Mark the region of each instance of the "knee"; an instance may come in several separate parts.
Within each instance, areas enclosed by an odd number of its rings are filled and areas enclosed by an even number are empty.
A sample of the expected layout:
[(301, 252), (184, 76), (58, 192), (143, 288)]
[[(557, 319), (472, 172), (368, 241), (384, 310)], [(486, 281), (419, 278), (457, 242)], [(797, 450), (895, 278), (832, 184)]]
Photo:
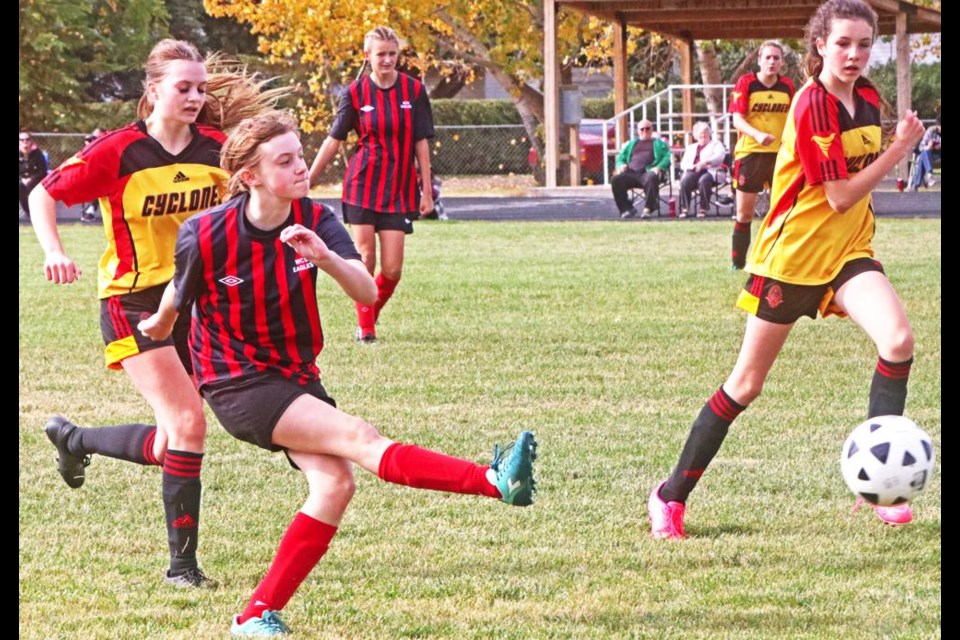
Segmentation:
[(903, 362), (913, 357), (915, 344), (911, 326), (905, 325), (898, 328), (894, 331), (884, 340), (882, 344), (878, 344), (878, 349), (882, 357), (891, 362)]
[(169, 437), (169, 447), (176, 449), (183, 449), (193, 451), (199, 451), (203, 449), (206, 431), (206, 423), (201, 407), (184, 407), (166, 424)]
[(390, 280), (397, 281), (401, 280), (402, 272), (402, 266), (398, 266), (386, 265), (388, 266), (381, 265), (381, 274), (386, 278)]
[(756, 376), (744, 375), (746, 376), (733, 376), (725, 382), (723, 386), (725, 391), (738, 403), (744, 406), (747, 406), (760, 396), (763, 390), (764, 380)]
[(333, 500), (340, 502), (345, 506), (352, 498), (355, 494), (356, 490), (356, 483), (350, 466), (347, 463), (335, 472), (327, 474), (322, 484), (311, 485), (310, 490), (311, 496), (322, 497), (325, 502)]
[(348, 426), (349, 439), (355, 451), (361, 452), (373, 447), (384, 438), (375, 427), (360, 418), (352, 417)]

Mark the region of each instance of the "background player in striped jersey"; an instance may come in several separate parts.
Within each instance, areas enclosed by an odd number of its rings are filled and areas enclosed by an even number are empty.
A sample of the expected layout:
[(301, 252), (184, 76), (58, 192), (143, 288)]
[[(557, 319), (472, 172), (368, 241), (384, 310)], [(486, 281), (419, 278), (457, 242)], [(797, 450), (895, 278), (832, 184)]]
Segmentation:
[(170, 553), (167, 581), (180, 586), (202, 586), (209, 582), (198, 567), (196, 555), (201, 490), (200, 475), (206, 429), (201, 400), (188, 374), (190, 363), (186, 342), (189, 318), (176, 327), (170, 339), (155, 343), (133, 329), (141, 318), (155, 311), (167, 282), (173, 277), (173, 255), (178, 227), (190, 216), (220, 202), (228, 176), (219, 166), (219, 153), (224, 137), (219, 128), (232, 126), (244, 117), (271, 107), (282, 90), (260, 91), (262, 84), (241, 71), (209, 59), (219, 72), (208, 74), (207, 63), (191, 43), (166, 39), (156, 45), (146, 61), (145, 91), (138, 107), (139, 120), (91, 142), (52, 173), (32, 192), (33, 225), (45, 254), (44, 271), (51, 283), (66, 284), (76, 281), (82, 273), (62, 245), (56, 223), (56, 199), (70, 205), (99, 199), (107, 242), (98, 273), (102, 333), (107, 367), (124, 369), (154, 411), (156, 425), (136, 424), (99, 428), (79, 428), (60, 416), (51, 418), (44, 430), (57, 449), (59, 472), (72, 489), (82, 486), (90, 454), (96, 453), (144, 465), (162, 465), (163, 497)]
[(732, 268), (743, 269), (750, 243), (751, 226), (759, 192), (772, 183), (776, 158), (791, 101), (795, 92), (792, 80), (779, 75), (783, 65), (784, 46), (775, 41), (765, 41), (758, 51), (759, 72), (742, 75), (737, 81), (731, 94), (730, 111), (733, 115), (733, 122), (740, 135), (735, 148), (734, 185), (737, 191), (736, 219), (732, 239)]
[(417, 172), (422, 185), (432, 184), (429, 140), (434, 134), (431, 108), (425, 86), (419, 81), (397, 71), (396, 66), (400, 47), (398, 35), (389, 27), (377, 27), (366, 34), (364, 41), (364, 56), (371, 69), (370, 74), (353, 82), (342, 95), (335, 121), (310, 170), (311, 185), (332, 160), (351, 131), (356, 131), (359, 137), (356, 151), (349, 161), (343, 184), (342, 203), (344, 221), (351, 225), (355, 243), (370, 274), (374, 275), (377, 262), (377, 237), (380, 243), (380, 273), (376, 276), (377, 298), (373, 304), (356, 302), (358, 322), (357, 339), (366, 343), (376, 342), (375, 324), (384, 306), (393, 294), (402, 274), (405, 235), (413, 232), (412, 220), (434, 209), (431, 189), (419, 190)]
[(523, 431), (507, 457), (496, 456), (489, 468), (412, 445), (393, 443), (366, 422), (338, 410), (321, 383), (316, 360), (324, 345), (315, 289), (319, 270), (333, 278), (350, 298), (371, 304), (378, 290), (345, 229), (329, 209), (310, 201), (308, 173), (294, 119), (284, 112), (274, 112), (244, 121), (224, 144), (222, 167), (231, 173), (230, 191), (236, 197), (184, 223), (177, 241), (175, 275), (158, 312), (140, 324), (140, 331), (161, 341), (171, 334), (179, 312), (193, 311), (192, 345), (194, 370), (202, 394), (226, 430), (238, 438), (271, 451), (282, 450), (308, 480), (308, 498), (285, 533), (271, 567), (232, 626), (234, 634), (244, 636), (280, 635), (288, 630), (277, 615), (326, 552), (354, 492), (352, 462), (392, 483), (421, 488), (486, 496), (519, 506), (531, 505), (535, 488), (532, 475), (535, 444), (532, 433)]
[[(765, 217), (746, 268), (751, 273), (737, 303), (748, 314), (745, 334), (734, 370), (704, 406), (694, 422), (673, 474), (653, 490), (647, 503), (654, 538), (684, 538), (685, 501), (721, 445), (733, 420), (761, 393), (762, 387), (795, 322), (803, 316), (849, 315), (875, 343), (880, 354), (869, 393), (868, 417), (903, 413), (914, 344), (913, 334), (902, 304), (870, 247), (875, 227), (870, 191), (911, 151), (924, 132), (915, 112), (906, 112), (887, 148), (882, 147), (880, 96), (863, 75), (877, 31), (877, 16), (862, 0), (830, 0), (819, 7), (806, 27), (808, 80), (793, 100), (777, 161), (770, 213)], [(896, 507), (875, 507), (876, 514), (886, 523), (899, 524), (912, 520), (909, 504)]]

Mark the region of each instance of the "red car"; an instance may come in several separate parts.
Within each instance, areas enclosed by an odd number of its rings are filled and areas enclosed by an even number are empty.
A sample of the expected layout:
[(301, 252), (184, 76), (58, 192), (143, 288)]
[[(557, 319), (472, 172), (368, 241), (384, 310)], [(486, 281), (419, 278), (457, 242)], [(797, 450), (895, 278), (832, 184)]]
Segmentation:
[[(579, 131), (579, 137), (581, 172), (581, 178), (585, 181), (590, 181), (594, 183), (603, 183), (603, 163), (604, 155), (603, 132), (604, 120), (598, 119), (583, 119), (580, 124)], [(614, 153), (614, 158), (616, 152), (615, 127), (609, 122), (607, 128), (607, 150)], [(528, 158), (531, 168), (536, 167), (540, 161), (535, 148), (531, 147)], [(611, 160), (610, 169), (612, 174), (613, 165)]]

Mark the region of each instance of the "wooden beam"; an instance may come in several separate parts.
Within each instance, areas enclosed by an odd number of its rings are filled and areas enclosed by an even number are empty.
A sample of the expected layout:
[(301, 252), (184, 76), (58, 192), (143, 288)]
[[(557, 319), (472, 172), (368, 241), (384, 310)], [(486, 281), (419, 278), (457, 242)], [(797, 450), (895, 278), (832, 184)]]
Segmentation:
[[(909, 37), (907, 33), (907, 15), (902, 12), (896, 15), (896, 52), (897, 60), (896, 64), (897, 96), (897, 111), (898, 117), (902, 118), (907, 110), (911, 109), (912, 104), (911, 87), (911, 66)], [(905, 157), (898, 165), (898, 178), (906, 180), (908, 176), (908, 161)]]
[[(626, 23), (619, 16), (613, 24), (614, 36), (613, 71), (614, 89), (614, 113), (620, 113), (626, 110), (628, 105), (627, 61), (627, 32)], [(627, 140), (629, 136), (625, 121), (618, 123), (621, 140)]]
[[(693, 47), (693, 40), (689, 38), (681, 38), (676, 41), (676, 45), (679, 52), (680, 66), (681, 84), (693, 84), (693, 60), (694, 56)], [(682, 93), (683, 127), (685, 131), (691, 131), (692, 127), (692, 118), (689, 114), (694, 113), (694, 96), (691, 90), (685, 88)]]
[(544, 72), (544, 83), (545, 175), (545, 185), (552, 188), (557, 186), (557, 174), (559, 163), (558, 153), (559, 149), (559, 73), (557, 53), (557, 0), (544, 0), (543, 4), (544, 12), (544, 52), (543, 56)]

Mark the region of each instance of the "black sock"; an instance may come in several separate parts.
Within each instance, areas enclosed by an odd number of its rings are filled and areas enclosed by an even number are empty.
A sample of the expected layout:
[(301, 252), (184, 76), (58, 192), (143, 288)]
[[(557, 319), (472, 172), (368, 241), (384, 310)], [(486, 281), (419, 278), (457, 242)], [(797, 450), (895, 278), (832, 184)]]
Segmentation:
[(163, 472), (163, 499), (166, 518), (170, 556), (170, 575), (176, 575), (197, 567), (196, 555), (201, 493), (201, 484), (200, 475), (203, 453), (168, 450), (165, 457)]
[(724, 390), (721, 386), (704, 406), (694, 422), (679, 459), (677, 466), (660, 492), (660, 496), (666, 503), (671, 501), (684, 503), (709, 464), (713, 460), (728, 432), (730, 424), (746, 407), (735, 402)]
[(154, 425), (128, 424), (112, 427), (78, 428), (71, 434), (69, 449), (76, 455), (98, 454), (143, 465), (160, 465), (153, 453), (154, 442), (157, 430)]
[(907, 386), (913, 359), (898, 363), (890, 362), (879, 356), (870, 389), (868, 411), (868, 418), (886, 415), (903, 415), (907, 393)]
[(745, 267), (746, 259), (750, 244), (751, 238), (751, 225), (748, 223), (735, 222), (732, 238), (732, 249), (731, 256), (733, 265), (741, 270)]

